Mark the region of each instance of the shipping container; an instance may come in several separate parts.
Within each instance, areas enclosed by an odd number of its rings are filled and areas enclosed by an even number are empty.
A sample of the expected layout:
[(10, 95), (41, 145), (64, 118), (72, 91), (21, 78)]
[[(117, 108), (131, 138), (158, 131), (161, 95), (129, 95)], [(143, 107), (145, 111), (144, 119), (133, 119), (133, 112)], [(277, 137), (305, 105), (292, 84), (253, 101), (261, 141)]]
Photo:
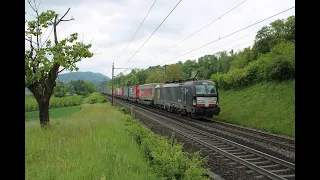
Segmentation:
[(116, 96), (121, 96), (121, 88), (116, 88)]
[(129, 89), (129, 99), (134, 100), (139, 99), (139, 86), (130, 86)]
[(129, 95), (129, 91), (128, 87), (124, 87), (124, 98), (127, 99)]
[(107, 89), (106, 92), (106, 94), (111, 95), (112, 93), (112, 89)]
[(159, 83), (150, 83), (152, 84), (148, 84), (140, 85), (139, 88), (139, 99), (147, 101), (152, 101), (154, 96), (154, 90), (155, 86)]
[(124, 97), (124, 88), (121, 88), (121, 97)]

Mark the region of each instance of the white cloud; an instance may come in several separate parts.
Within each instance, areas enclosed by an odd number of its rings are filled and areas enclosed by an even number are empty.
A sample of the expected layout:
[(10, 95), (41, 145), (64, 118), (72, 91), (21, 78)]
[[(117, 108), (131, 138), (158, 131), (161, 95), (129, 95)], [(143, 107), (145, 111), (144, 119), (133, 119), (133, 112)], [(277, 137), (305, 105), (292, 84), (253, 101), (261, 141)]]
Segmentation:
[[(212, 0), (203, 0), (199, 1), (189, 0), (183, 0), (172, 13), (157, 31), (144, 46), (125, 66), (132, 68), (148, 68), (149, 66), (159, 65), (169, 60), (173, 63), (190, 59), (196, 59), (206, 54), (212, 54), (220, 50), (227, 50), (235, 46), (240, 45), (234, 48), (236, 50), (251, 46), (253, 42), (245, 44), (244, 43), (255, 40), (253, 35), (239, 40), (230, 44), (228, 43), (252, 33), (256, 32), (262, 27), (277, 19), (283, 19), (295, 14), (295, 8), (233, 35), (222, 39), (198, 50), (176, 59), (172, 60), (173, 57), (177, 57), (189, 51), (234, 32), (254, 23), (296, 5), (294, 0), (284, 0), (280, 1), (272, 0), (267, 1), (253, 0), (248, 0), (238, 7), (195, 35), (163, 54), (157, 58), (155, 57), (207, 24), (216, 19), (244, 0), (228, 0), (224, 1)], [(63, 15), (70, 6), (72, 8), (66, 18), (75, 17), (74, 21), (66, 22), (62, 22), (58, 29), (58, 33), (59, 39), (66, 38), (70, 33), (79, 32), (79, 38), (88, 43), (92, 41), (93, 46), (92, 50), (96, 50), (97, 55), (90, 59), (85, 59), (77, 65), (81, 71), (88, 71), (99, 72), (111, 77), (111, 66), (126, 46), (140, 24), (153, 2), (149, 0), (132, 1), (126, 0), (93, 0), (89, 1), (79, 0), (64, 1), (60, 0), (41, 0), (41, 10), (51, 9)], [(115, 67), (120, 67), (135, 53), (172, 9), (179, 0), (158, 0), (133, 40), (121, 57), (115, 63)], [(116, 74), (124, 70), (115, 70)], [(28, 13), (31, 9), (27, 6)], [(218, 47), (222, 45), (226, 45), (219, 48)], [(49, 29), (46, 34), (50, 33)], [(29, 14), (26, 18), (30, 18)]]

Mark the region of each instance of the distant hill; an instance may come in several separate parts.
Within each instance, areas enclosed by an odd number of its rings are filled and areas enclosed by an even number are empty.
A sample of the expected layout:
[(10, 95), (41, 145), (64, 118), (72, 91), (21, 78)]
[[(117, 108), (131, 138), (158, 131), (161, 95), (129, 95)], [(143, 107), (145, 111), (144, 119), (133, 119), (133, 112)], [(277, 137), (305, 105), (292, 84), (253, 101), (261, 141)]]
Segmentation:
[[(90, 81), (94, 84), (96, 85), (105, 80), (110, 80), (110, 78), (101, 73), (87, 72), (83, 72), (77, 71), (79, 72), (72, 72), (61, 74), (60, 73), (56, 81), (68, 82), (72, 80), (79, 80)], [(25, 88), (25, 92), (31, 92), (26, 88)]]
[(87, 72), (81, 72), (77, 71), (79, 72), (72, 72), (63, 74), (59, 74), (57, 81), (68, 82), (72, 80), (79, 80), (90, 81), (95, 84), (99, 83), (105, 80), (109, 80), (110, 78), (101, 73)]

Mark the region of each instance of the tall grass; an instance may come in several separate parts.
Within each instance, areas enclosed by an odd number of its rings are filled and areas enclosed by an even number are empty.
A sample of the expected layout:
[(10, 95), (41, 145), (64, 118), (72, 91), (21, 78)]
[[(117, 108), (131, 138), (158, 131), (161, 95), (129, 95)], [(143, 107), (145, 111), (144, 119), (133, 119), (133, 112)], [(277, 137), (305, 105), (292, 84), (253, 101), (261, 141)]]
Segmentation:
[(69, 117), (64, 119), (53, 119), (51, 122), (53, 128), (43, 131), (39, 126), (39, 122), (35, 121), (26, 122), (26, 149), (25, 151), (26, 157), (25, 161), (26, 165), (26, 179), (102, 179), (124, 180), (125, 179), (137, 179), (142, 180), (159, 179), (144, 159), (143, 155), (134, 140), (125, 129), (125, 123), (122, 121), (127, 117), (107, 104), (97, 104), (91, 105), (85, 104), (81, 111), (73, 114)]
[(220, 90), (220, 102), (221, 112), (219, 116), (214, 116), (214, 118), (241, 125), (264, 130), (274, 133), (286, 135), (294, 137), (295, 135), (295, 80), (290, 80), (279, 83), (279, 82), (260, 83), (241, 90)]

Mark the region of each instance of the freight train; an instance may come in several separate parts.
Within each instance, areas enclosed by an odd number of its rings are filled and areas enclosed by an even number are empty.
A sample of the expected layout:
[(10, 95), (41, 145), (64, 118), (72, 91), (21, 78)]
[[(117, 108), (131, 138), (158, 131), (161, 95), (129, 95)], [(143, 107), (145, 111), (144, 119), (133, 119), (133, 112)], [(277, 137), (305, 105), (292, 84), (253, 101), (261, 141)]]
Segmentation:
[[(196, 119), (210, 118), (214, 115), (219, 115), (220, 111), (220, 107), (218, 106), (219, 100), (219, 96), (217, 87), (215, 83), (211, 81), (203, 80), (192, 80), (188, 81), (182, 82), (160, 83), (156, 83), (146, 84), (141, 85), (118, 88), (113, 88), (113, 95), (119, 98), (154, 107), (167, 111), (190, 117)], [(112, 95), (112, 90), (111, 89), (107, 90), (107, 95)]]

